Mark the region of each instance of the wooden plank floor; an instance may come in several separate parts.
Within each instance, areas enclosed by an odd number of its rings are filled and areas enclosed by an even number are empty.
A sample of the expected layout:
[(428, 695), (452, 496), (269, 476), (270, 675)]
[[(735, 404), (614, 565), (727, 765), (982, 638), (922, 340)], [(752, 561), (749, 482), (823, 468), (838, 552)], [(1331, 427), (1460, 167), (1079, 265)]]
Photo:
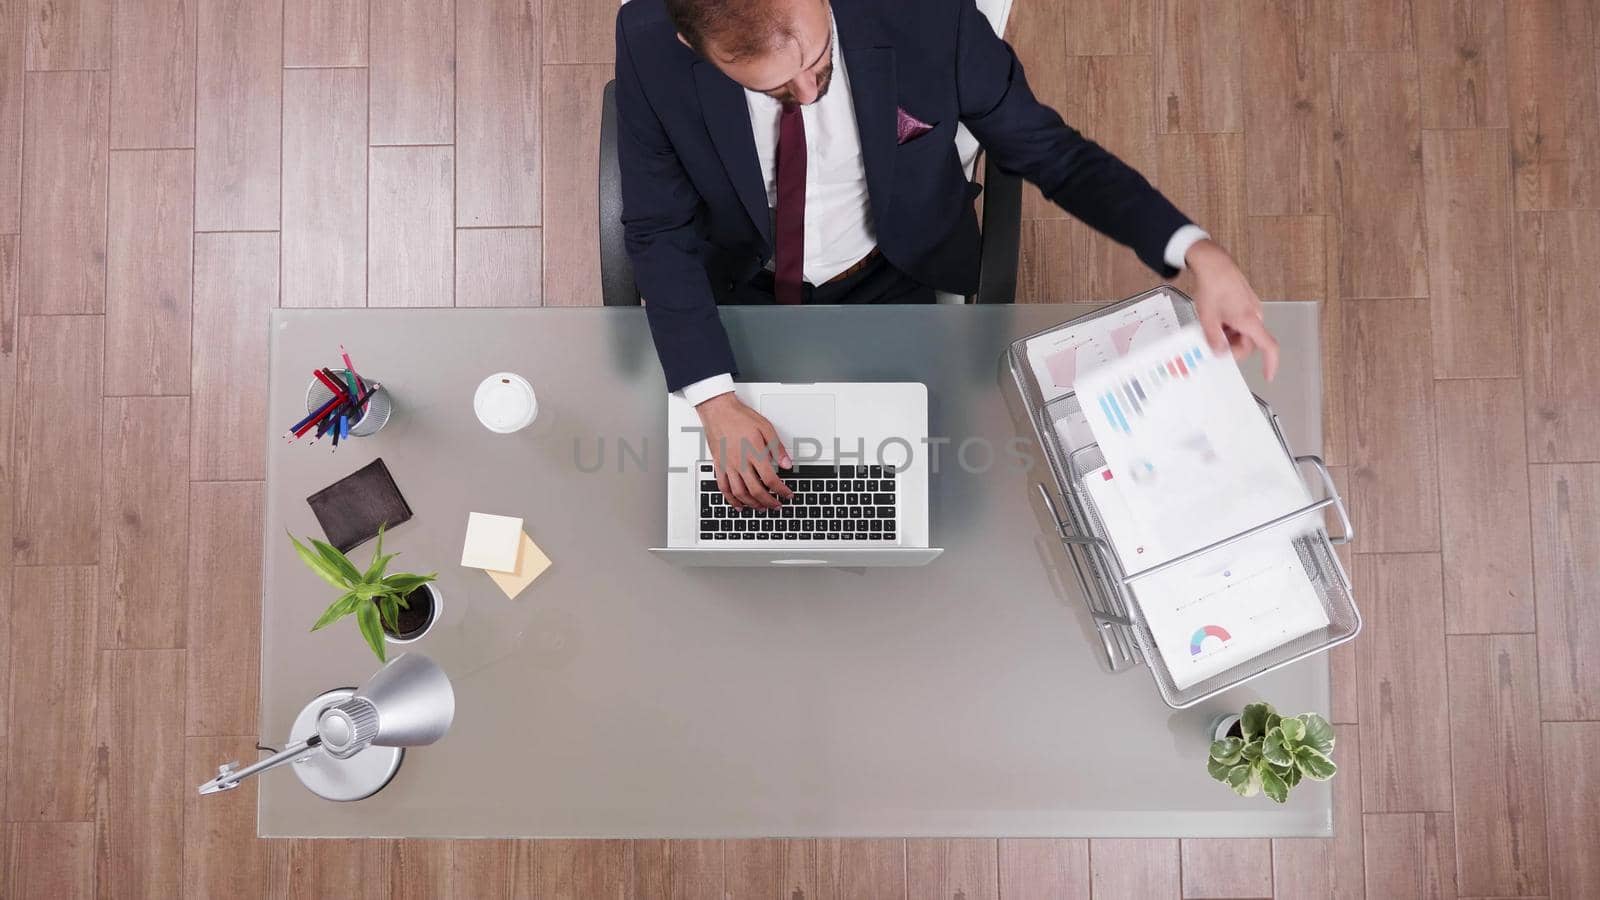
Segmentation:
[[(554, 306), (598, 303), (593, 177), (601, 85), (610, 77), (615, 0), (12, 0), (0, 3), (0, 895), (11, 897), (494, 896), (683, 898), (1542, 897), (1600, 897), (1600, 400), (1600, 266), (1600, 6), (1592, 0), (1017, 0), (1011, 36), (1041, 98), (1139, 166), (1230, 245), (1265, 294), (1325, 304), (1326, 452), (1363, 531), (1348, 560), (1368, 615), (1368, 632), (1333, 660), (1342, 767), (1332, 840), (265, 841), (254, 838), (254, 789), (200, 799), (191, 790), (221, 761), (255, 754), (265, 321), (271, 306)], [(1153, 281), (1129, 256), (1028, 192), (1020, 284), (1025, 300), (1111, 300)]]

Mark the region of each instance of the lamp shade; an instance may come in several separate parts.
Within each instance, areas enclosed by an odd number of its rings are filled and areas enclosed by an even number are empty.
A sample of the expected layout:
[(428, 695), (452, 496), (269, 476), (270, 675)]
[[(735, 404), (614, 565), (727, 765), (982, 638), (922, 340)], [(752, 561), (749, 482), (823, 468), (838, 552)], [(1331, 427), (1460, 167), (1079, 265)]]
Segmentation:
[(326, 751), (338, 758), (351, 756), (368, 746), (407, 747), (431, 744), (443, 736), (452, 723), (455, 707), (454, 693), (449, 679), (438, 665), (425, 656), (408, 653), (395, 658), (375, 674), (348, 699), (328, 707), (319, 715), (316, 728)]

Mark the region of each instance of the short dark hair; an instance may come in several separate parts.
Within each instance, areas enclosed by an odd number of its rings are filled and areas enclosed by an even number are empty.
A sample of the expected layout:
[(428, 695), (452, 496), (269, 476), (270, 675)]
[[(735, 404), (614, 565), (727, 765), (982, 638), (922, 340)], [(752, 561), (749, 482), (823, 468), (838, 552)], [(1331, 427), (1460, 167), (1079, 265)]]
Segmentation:
[(667, 10), (679, 34), (698, 52), (706, 54), (707, 39), (715, 42), (717, 54), (726, 61), (733, 62), (759, 55), (794, 37), (793, 25), (771, 0), (664, 0)]

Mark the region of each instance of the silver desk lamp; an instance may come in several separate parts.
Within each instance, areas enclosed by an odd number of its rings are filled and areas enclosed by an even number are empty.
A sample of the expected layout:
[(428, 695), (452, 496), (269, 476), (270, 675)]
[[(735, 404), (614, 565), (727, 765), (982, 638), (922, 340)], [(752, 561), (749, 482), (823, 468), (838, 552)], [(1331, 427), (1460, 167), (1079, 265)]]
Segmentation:
[(358, 689), (339, 688), (319, 695), (300, 711), (291, 729), (287, 746), (280, 752), (239, 770), (237, 760), (219, 766), (217, 777), (198, 787), (200, 795), (235, 789), (244, 778), (292, 761), (295, 774), (310, 791), (329, 800), (350, 801), (371, 796), (389, 783), (400, 765), (405, 748), (432, 744), (445, 734), (453, 719), (455, 705), (453, 689), (443, 670), (428, 657), (405, 653), (389, 662)]

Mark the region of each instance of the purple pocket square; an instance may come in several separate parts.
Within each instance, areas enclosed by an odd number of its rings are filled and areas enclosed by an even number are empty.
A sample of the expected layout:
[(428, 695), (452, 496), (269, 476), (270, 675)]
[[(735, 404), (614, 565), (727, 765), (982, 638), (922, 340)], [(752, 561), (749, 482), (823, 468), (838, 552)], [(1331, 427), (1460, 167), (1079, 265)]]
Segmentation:
[(923, 135), (932, 130), (933, 126), (921, 121), (908, 113), (902, 108), (897, 108), (897, 144), (904, 144)]

